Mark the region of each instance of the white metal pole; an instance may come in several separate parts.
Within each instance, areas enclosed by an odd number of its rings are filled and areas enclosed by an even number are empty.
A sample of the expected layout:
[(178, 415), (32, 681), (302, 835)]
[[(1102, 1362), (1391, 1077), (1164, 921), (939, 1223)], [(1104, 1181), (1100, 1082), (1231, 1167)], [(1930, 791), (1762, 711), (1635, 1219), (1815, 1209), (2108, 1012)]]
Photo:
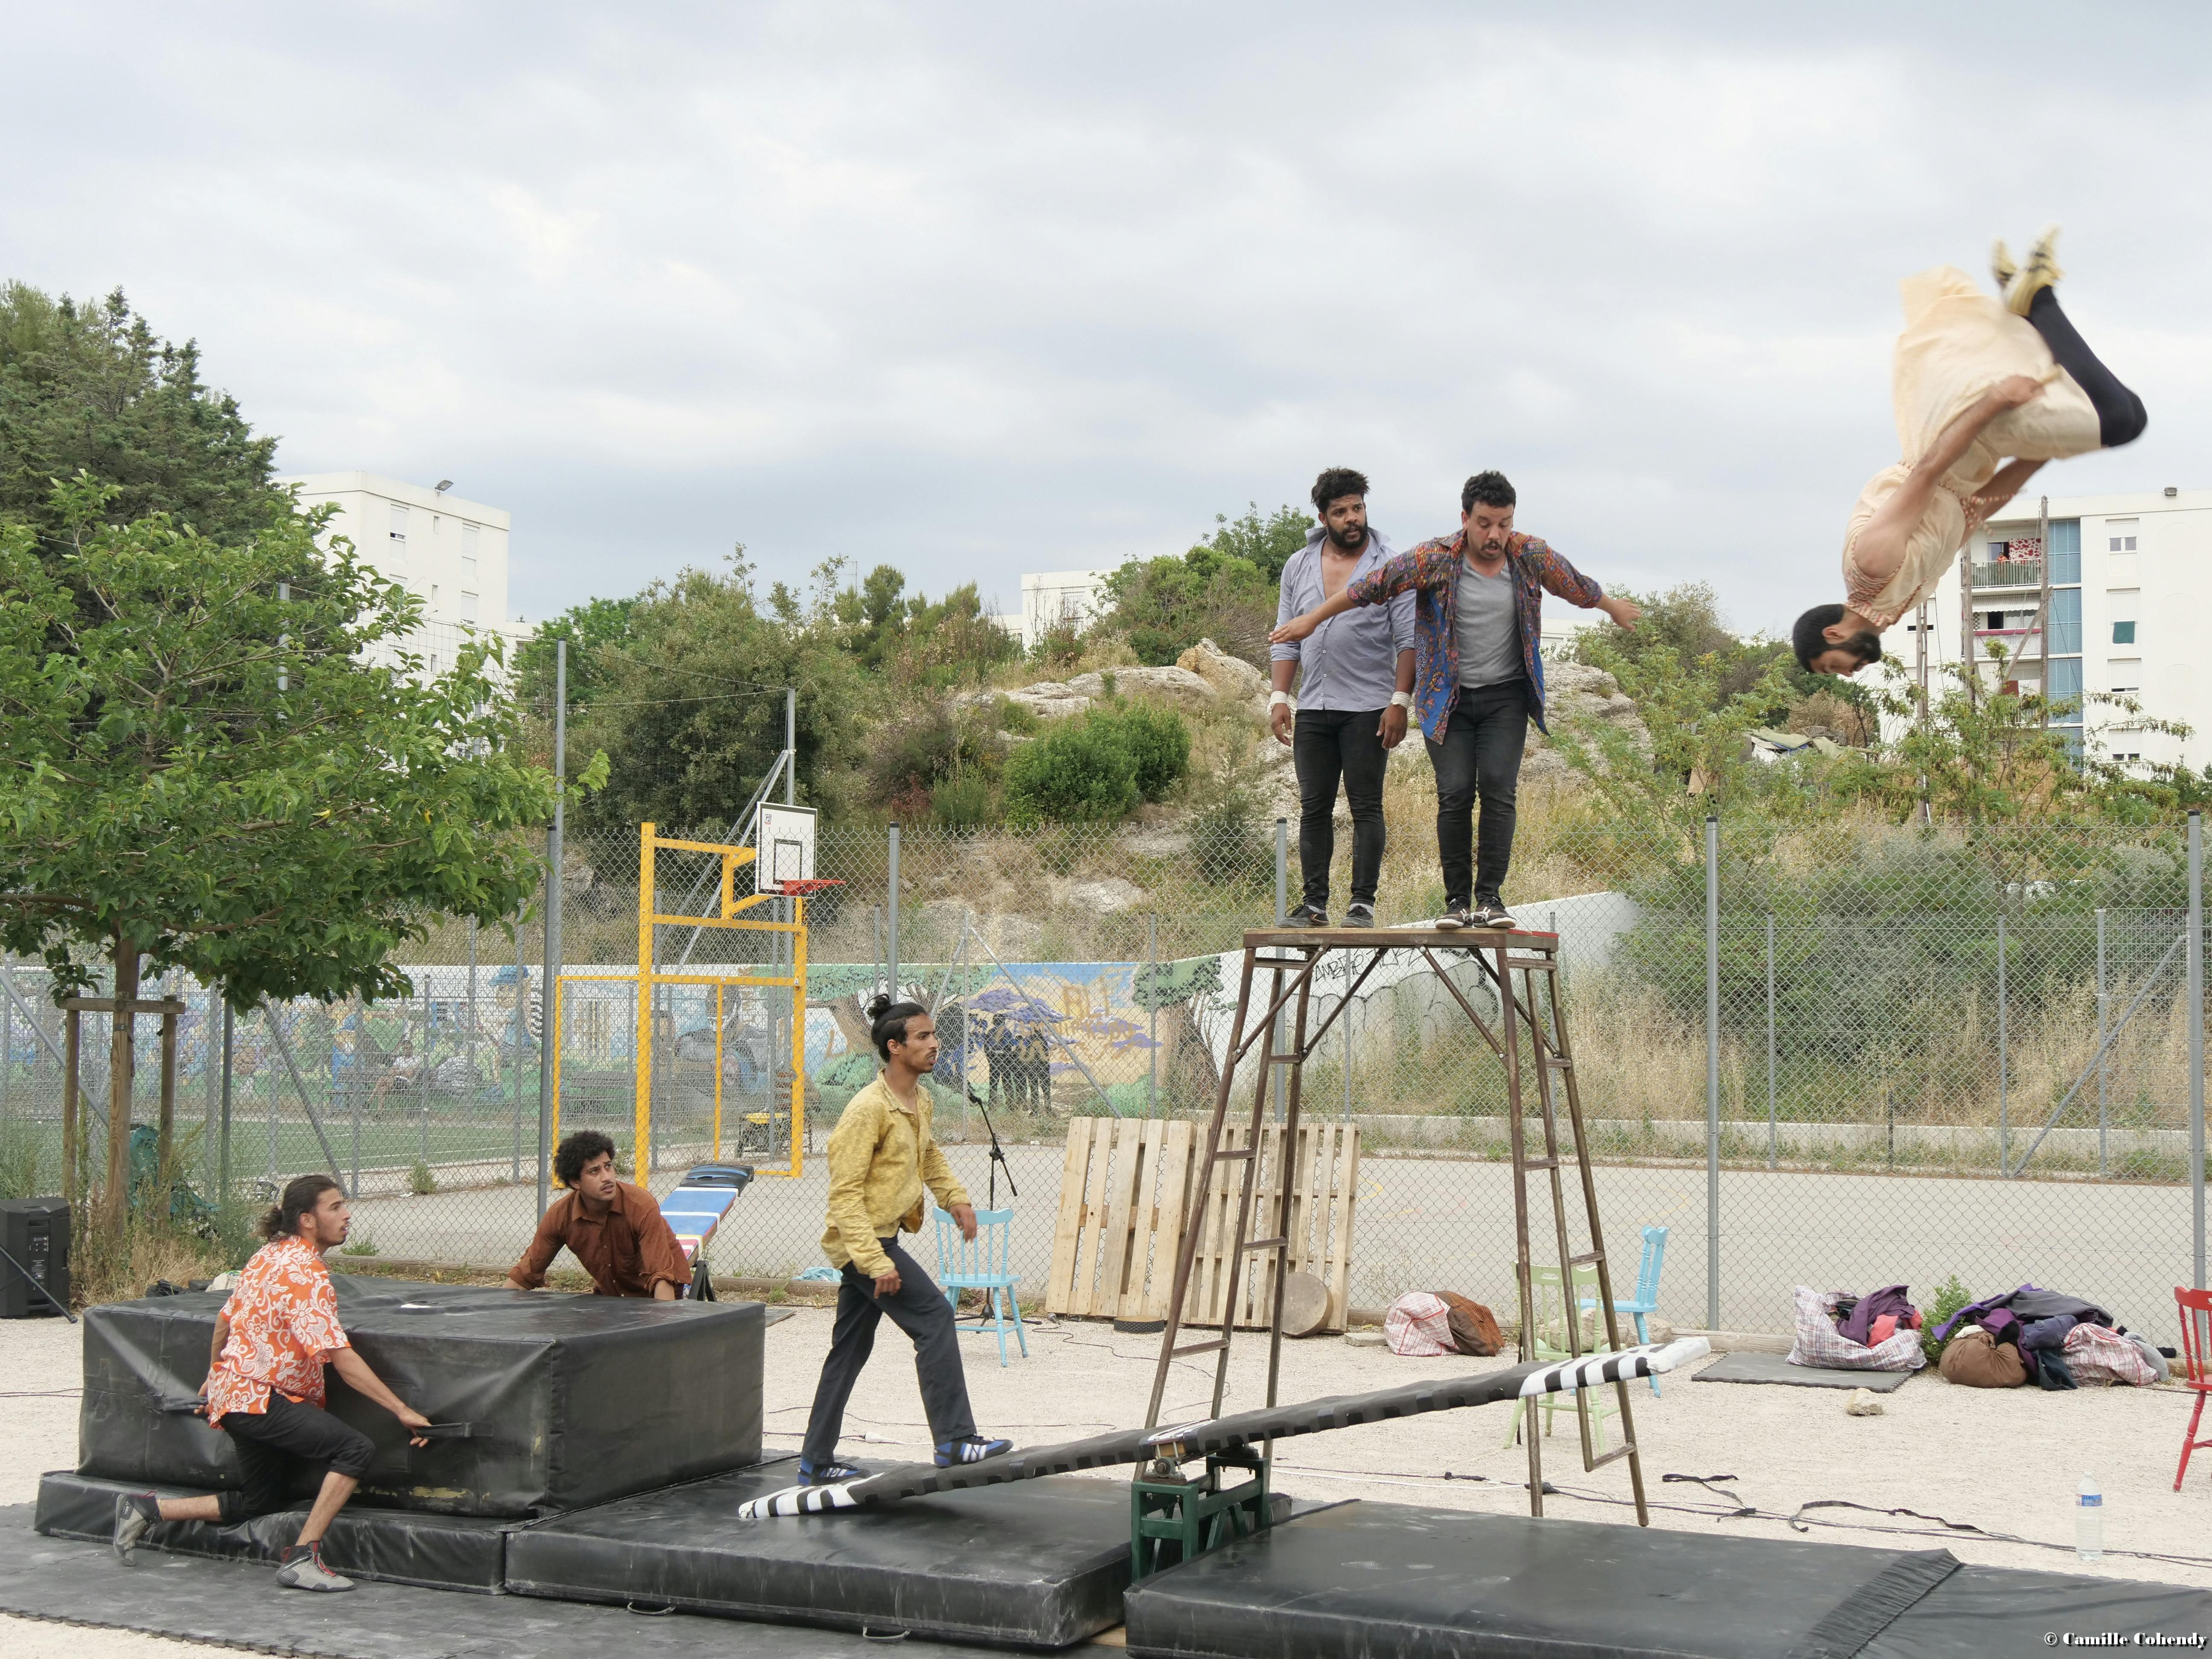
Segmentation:
[(1709, 815), (1705, 825), (1707, 1029), (1707, 1328), (1718, 1329), (1720, 1319), (1719, 1077), (1720, 1070), (1718, 915), (1719, 912), (1719, 825), (1717, 815)]

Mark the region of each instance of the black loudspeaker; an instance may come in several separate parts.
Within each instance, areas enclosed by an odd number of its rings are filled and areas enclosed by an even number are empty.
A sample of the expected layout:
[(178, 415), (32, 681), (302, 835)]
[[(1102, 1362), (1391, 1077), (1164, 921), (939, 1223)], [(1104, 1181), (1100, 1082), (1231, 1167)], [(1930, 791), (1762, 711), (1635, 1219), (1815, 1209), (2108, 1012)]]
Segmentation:
[(0, 1249), (7, 1259), (0, 1261), (0, 1319), (53, 1316), (70, 1301), (69, 1258), (71, 1225), (70, 1205), (59, 1197), (0, 1200)]

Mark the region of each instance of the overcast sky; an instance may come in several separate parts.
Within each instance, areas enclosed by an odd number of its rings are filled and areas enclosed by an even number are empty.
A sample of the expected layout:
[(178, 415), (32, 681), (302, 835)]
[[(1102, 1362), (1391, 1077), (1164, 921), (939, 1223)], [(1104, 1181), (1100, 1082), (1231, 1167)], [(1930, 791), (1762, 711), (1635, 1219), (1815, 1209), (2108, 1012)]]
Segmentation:
[(1740, 629), (1780, 629), (1803, 604), (1835, 596), (1844, 517), (1864, 477), (1896, 457), (1887, 387), (1900, 276), (1947, 260), (1986, 281), (1988, 240), (2061, 220), (2069, 312), (2151, 413), (2143, 441), (2046, 473), (2053, 491), (2212, 486), (2212, 323), (2207, 322), (2212, 26), (2201, 5), (1901, 7), (1076, 4), (35, 6), (10, 3), (0, 274), (82, 295), (120, 284), (162, 332), (191, 337), (292, 471), (360, 468), (455, 489), (514, 513), (514, 606), (534, 618), (749, 546), (764, 576), (796, 580), (827, 556), (895, 563), (932, 593), (968, 579), (1015, 609), (1019, 574), (1181, 550), (1220, 513), (1298, 500), (1326, 464), (1367, 471), (1373, 520), (1401, 543), (1451, 528), (1464, 476), (1498, 466), (1519, 486), (1522, 520), (1603, 581), (1648, 589), (1707, 579)]

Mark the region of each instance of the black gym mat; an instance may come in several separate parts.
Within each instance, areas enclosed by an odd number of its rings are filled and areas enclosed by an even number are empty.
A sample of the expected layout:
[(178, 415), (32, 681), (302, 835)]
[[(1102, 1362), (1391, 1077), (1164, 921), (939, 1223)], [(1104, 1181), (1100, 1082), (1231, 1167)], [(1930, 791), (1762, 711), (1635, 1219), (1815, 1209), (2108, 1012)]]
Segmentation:
[[(460, 1595), (390, 1583), (364, 1583), (349, 1595), (315, 1595), (279, 1589), (271, 1571), (258, 1565), (155, 1554), (137, 1569), (120, 1567), (105, 1546), (36, 1535), (28, 1505), (0, 1509), (0, 1612), (313, 1659), (697, 1659), (702, 1653), (740, 1653), (747, 1659), (881, 1659), (880, 1644), (842, 1632), (770, 1626), (741, 1626), (686, 1616), (640, 1617), (617, 1607), (554, 1603), (514, 1596)], [(971, 1651), (911, 1638), (897, 1644), (904, 1659), (950, 1659)]]
[(1876, 1371), (1809, 1367), (1790, 1363), (1784, 1356), (1764, 1352), (1739, 1351), (1729, 1352), (1694, 1375), (1694, 1381), (1852, 1389), (1863, 1387), (1881, 1395), (1893, 1392), (1915, 1373), (1901, 1371)]
[(1283, 1654), (1357, 1656), (1361, 1659), (1845, 1659), (1865, 1645), (1959, 1569), (1948, 1551), (1893, 1551), (1827, 1543), (1741, 1539), (1597, 1522), (1492, 1516), (1362, 1501), (1305, 1515), (1134, 1585), (1126, 1597), (1127, 1650), (1158, 1659), (1280, 1659)]
[(1130, 1570), (1131, 1497), (1126, 1482), (1061, 1478), (768, 1523), (738, 1519), (740, 1502), (790, 1482), (796, 1461), (625, 1499), (511, 1534), (507, 1546), (507, 1588), (516, 1595), (607, 1601), (859, 1631), (880, 1638), (900, 1633), (997, 1645), (1060, 1648), (1119, 1623)]
[(2165, 1638), (2185, 1652), (2199, 1650), (2189, 1638), (2212, 1639), (2212, 1592), (2139, 1581), (1966, 1565), (1902, 1615), (1863, 1650), (1863, 1659), (1982, 1659), (1982, 1656), (2028, 1654), (2054, 1647), (2064, 1650), (2081, 1647), (2085, 1638), (2128, 1651), (2158, 1650), (2167, 1643), (2138, 1642), (2137, 1638)]
[[(331, 1378), (329, 1409), (375, 1441), (380, 1459), (363, 1483), (363, 1495), (398, 1508), (512, 1519), (557, 1512), (752, 1463), (760, 1458), (763, 1307), (757, 1303), (675, 1303), (332, 1276), (343, 1322), (356, 1351), (399, 1395), (436, 1423), (470, 1423), (477, 1434), (410, 1449), (397, 1420)], [(203, 1491), (235, 1486), (240, 1478), (229, 1438), (179, 1407), (201, 1393), (220, 1293), (196, 1293), (100, 1306), (85, 1311), (79, 1471), (88, 1475)], [(311, 1496), (313, 1477), (304, 1472), (296, 1495)]]
[[(519, 1522), (381, 1509), (355, 1501), (333, 1521), (323, 1553), (329, 1565), (349, 1577), (451, 1590), (498, 1594), (504, 1589), (506, 1530)], [(151, 1528), (133, 1559), (142, 1565), (160, 1553), (275, 1566), (298, 1534), (308, 1509), (306, 1504), (232, 1525), (196, 1522), (160, 1523)], [(112, 1537), (117, 1495), (148, 1487), (59, 1471), (42, 1477), (34, 1513), (35, 1529), (43, 1534), (105, 1543)], [(162, 1496), (187, 1495), (177, 1488), (154, 1488)]]

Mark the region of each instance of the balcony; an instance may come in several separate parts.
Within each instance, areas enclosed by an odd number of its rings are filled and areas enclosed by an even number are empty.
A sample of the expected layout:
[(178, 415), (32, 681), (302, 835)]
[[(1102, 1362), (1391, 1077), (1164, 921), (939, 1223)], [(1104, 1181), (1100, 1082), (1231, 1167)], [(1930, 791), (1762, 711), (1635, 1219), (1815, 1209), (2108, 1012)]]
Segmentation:
[(1971, 590), (1977, 592), (1996, 590), (2040, 589), (2044, 578), (2044, 560), (2032, 557), (1971, 564)]

